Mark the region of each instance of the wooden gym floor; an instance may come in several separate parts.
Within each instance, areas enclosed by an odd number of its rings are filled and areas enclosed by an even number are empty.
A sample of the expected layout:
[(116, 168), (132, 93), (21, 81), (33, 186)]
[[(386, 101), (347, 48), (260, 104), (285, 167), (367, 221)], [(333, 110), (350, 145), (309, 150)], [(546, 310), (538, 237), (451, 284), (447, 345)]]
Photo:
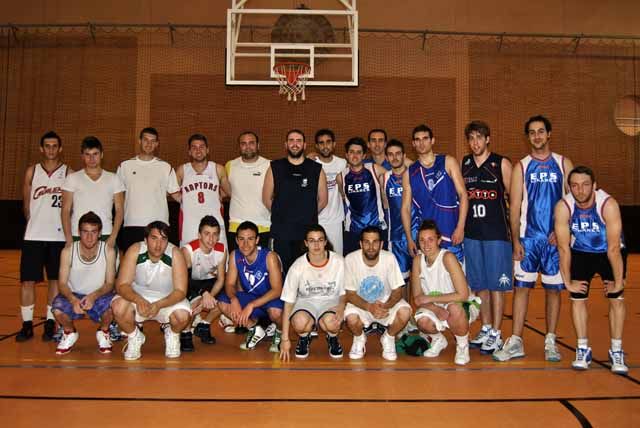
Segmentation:
[[(451, 337), (448, 349), (434, 361), (420, 357), (402, 356), (394, 363), (382, 360), (378, 336), (369, 336), (366, 359), (354, 363), (346, 356), (352, 340), (347, 332), (341, 335), (346, 357), (334, 362), (328, 355), (323, 337), (313, 342), (309, 359), (282, 364), (263, 342), (252, 352), (238, 350), (243, 336), (222, 333), (216, 324), (214, 333), (219, 342), (211, 346), (196, 343), (196, 351), (173, 361), (164, 358), (162, 337), (156, 323), (145, 324), (146, 342), (141, 360), (126, 363), (121, 355), (122, 342), (115, 344), (112, 355), (98, 354), (94, 335), (95, 327), (88, 320), (76, 323), (81, 337), (70, 355), (55, 356), (55, 344), (40, 341), (46, 291), (44, 286), (38, 286), (34, 339), (18, 345), (13, 338), (19, 329), (19, 251), (0, 251), (0, 427), (35, 427), (52, 424), (65, 427), (88, 426), (188, 427), (192, 426), (263, 427), (319, 426), (384, 427), (396, 425), (447, 426), (515, 426), (519, 427), (640, 426), (640, 341), (633, 340), (640, 325), (640, 255), (630, 255), (626, 295), (627, 311), (624, 345), (630, 370), (628, 377), (611, 374), (606, 356), (609, 345), (607, 306), (599, 280), (593, 284), (590, 302), (590, 342), (594, 352), (594, 362), (586, 373), (571, 370), (575, 344), (568, 298), (564, 295), (558, 338), (563, 358), (561, 363), (546, 363), (543, 356), (544, 316), (544, 293), (538, 287), (532, 292), (524, 336), (527, 357), (500, 364), (472, 349), (470, 364), (461, 369), (453, 364), (454, 345)], [(503, 337), (511, 333), (511, 300), (509, 295)], [(472, 334), (480, 328), (476, 322)]]

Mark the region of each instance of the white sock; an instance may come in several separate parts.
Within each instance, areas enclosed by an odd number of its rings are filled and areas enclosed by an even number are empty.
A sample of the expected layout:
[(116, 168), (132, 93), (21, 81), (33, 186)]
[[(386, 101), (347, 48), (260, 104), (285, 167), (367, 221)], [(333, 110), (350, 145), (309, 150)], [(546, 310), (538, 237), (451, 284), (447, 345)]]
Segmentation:
[(487, 332), (491, 330), (492, 326), (492, 324), (483, 324), (481, 328), (481, 330)]
[(611, 350), (614, 352), (618, 352), (622, 350), (622, 340), (620, 339), (611, 339)]
[(501, 330), (497, 330), (492, 328), (490, 332), (490, 335), (500, 338), (501, 336)]
[(47, 305), (46, 315), (46, 319), (49, 320), (53, 320), (55, 319), (52, 311), (52, 307), (51, 305)]
[(133, 332), (128, 334), (127, 333), (128, 338), (132, 338), (136, 336), (139, 332), (139, 330), (137, 326), (136, 326)]
[(588, 348), (588, 339), (586, 338), (580, 338), (577, 340), (577, 344), (578, 348), (582, 348), (584, 349)]
[(389, 335), (387, 331), (386, 331), (382, 334), (388, 337), (393, 338), (395, 342), (395, 337), (390, 335)]
[(27, 322), (31, 321), (32, 322), (33, 321), (33, 317), (34, 309), (35, 305), (33, 303), (32, 305), (26, 306), (21, 306), (21, 313), (23, 321)]
[(548, 342), (555, 343), (556, 339), (556, 334), (552, 333), (547, 333), (545, 337), (545, 343)]
[(460, 347), (468, 346), (468, 335), (461, 336), (455, 335), (456, 342)]

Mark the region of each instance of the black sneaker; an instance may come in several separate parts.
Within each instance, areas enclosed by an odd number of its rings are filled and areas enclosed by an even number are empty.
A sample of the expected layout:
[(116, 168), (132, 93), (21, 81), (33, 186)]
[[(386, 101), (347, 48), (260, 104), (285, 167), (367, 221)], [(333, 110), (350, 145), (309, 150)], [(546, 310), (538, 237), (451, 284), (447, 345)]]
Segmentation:
[(22, 327), (20, 331), (15, 337), (16, 342), (24, 342), (32, 338), (33, 336), (33, 322), (31, 321), (24, 321)]
[(331, 336), (327, 335), (326, 338), (328, 346), (329, 354), (332, 358), (341, 358), (343, 355), (343, 349), (339, 341), (338, 336)]
[(180, 335), (180, 348), (182, 352), (192, 352), (194, 351), (193, 336), (191, 332), (181, 332)]
[(109, 326), (110, 341), (115, 342), (123, 340), (126, 338), (126, 335), (122, 333), (117, 324), (115, 321), (112, 321)]
[(295, 353), (296, 358), (300, 358), (303, 359), (308, 357), (309, 355), (310, 338), (307, 334), (307, 336), (300, 336), (298, 340), (296, 348)]
[(49, 319), (48, 318), (45, 322), (44, 326), (44, 330), (41, 337), (42, 337), (42, 341), (46, 342), (50, 342), (54, 340), (54, 336), (56, 331), (55, 324), (55, 320)]
[(210, 325), (205, 323), (200, 323), (196, 326), (194, 334), (199, 337), (202, 343), (207, 344), (216, 344), (216, 339), (211, 334), (210, 329)]

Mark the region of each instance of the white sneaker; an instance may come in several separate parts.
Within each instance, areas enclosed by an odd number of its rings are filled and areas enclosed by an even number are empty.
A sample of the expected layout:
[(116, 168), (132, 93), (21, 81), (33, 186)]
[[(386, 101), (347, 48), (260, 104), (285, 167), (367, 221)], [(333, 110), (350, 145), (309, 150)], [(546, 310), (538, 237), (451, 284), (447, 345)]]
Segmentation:
[(180, 334), (173, 332), (170, 326), (167, 326), (164, 331), (165, 343), (165, 356), (168, 358), (177, 358), (181, 355), (180, 342)]
[(485, 355), (492, 354), (498, 350), (502, 347), (503, 343), (500, 332), (495, 330), (491, 330), (488, 337), (485, 341), (480, 348), (480, 352)]
[(124, 354), (124, 359), (128, 361), (136, 360), (141, 357), (141, 346), (145, 343), (146, 339), (145, 335), (138, 329), (136, 327), (137, 334), (132, 337), (128, 337), (127, 342), (123, 348)]
[(627, 374), (629, 369), (624, 360), (624, 350), (617, 351), (613, 351), (609, 348), (609, 357), (611, 364), (611, 372), (618, 374)]
[(274, 323), (270, 323), (265, 330), (266, 336), (269, 337), (273, 337), (277, 329), (276, 324)]
[(579, 370), (587, 370), (592, 362), (592, 351), (590, 347), (586, 348), (582, 348), (578, 347), (576, 350), (576, 357), (572, 364), (572, 368)]
[(235, 326), (233, 322), (233, 321), (223, 314), (221, 315), (220, 315), (218, 323), (225, 333), (227, 333), (231, 334), (235, 333)]
[(448, 346), (448, 342), (445, 336), (441, 333), (431, 334), (431, 341), (429, 349), (424, 352), (422, 356), (429, 358), (433, 358), (438, 357), (443, 350)]
[(521, 338), (517, 338), (512, 336), (507, 339), (502, 348), (498, 350), (493, 353), (493, 359), (502, 362), (507, 361), (513, 358), (519, 358), (525, 356), (523, 343)]
[(544, 349), (545, 355), (545, 360), (551, 362), (557, 362), (561, 361), (561, 355), (556, 344), (555, 340), (545, 340), (545, 345)]
[(488, 340), (491, 329), (490, 327), (485, 327), (483, 326), (475, 338), (471, 339), (469, 343), (470, 347), (476, 348), (480, 347)]
[(63, 333), (60, 341), (57, 346), (56, 353), (58, 355), (63, 355), (69, 353), (79, 337), (79, 335), (76, 331), (69, 333)]
[(469, 363), (470, 362), (469, 347), (468, 345), (460, 346), (462, 345), (456, 345), (456, 352), (454, 360), (454, 363), (458, 365), (465, 365)]
[(245, 341), (239, 346), (243, 350), (253, 350), (261, 340), (262, 341), (266, 336), (266, 332), (261, 326), (256, 324), (255, 326), (250, 329), (247, 333)]
[(366, 352), (366, 336), (363, 332), (360, 336), (354, 336), (352, 345), (349, 354), (349, 359), (362, 359)]
[(110, 337), (110, 332), (105, 332), (99, 329), (96, 333), (96, 340), (97, 338), (99, 352), (103, 354), (107, 354), (112, 352), (112, 343)]
[(382, 356), (385, 360), (392, 361), (396, 361), (397, 357), (395, 345), (395, 337), (390, 335), (386, 332), (381, 335), (380, 341), (382, 345)]

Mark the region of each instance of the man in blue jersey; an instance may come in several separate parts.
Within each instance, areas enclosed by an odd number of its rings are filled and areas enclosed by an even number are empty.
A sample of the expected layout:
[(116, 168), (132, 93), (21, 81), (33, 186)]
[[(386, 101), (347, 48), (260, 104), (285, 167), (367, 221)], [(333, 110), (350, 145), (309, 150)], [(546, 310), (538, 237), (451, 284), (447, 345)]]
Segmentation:
[(386, 170), (391, 170), (392, 167), (385, 155), (385, 150), (387, 142), (387, 132), (383, 129), (378, 128), (369, 130), (367, 142), (367, 146), (368, 156), (364, 159), (364, 163), (374, 163), (382, 167)]
[(545, 360), (555, 362), (560, 361), (561, 357), (556, 344), (556, 330), (559, 317), (561, 297), (559, 292), (564, 288), (559, 269), (559, 259), (553, 227), (553, 208), (566, 192), (566, 172), (573, 168), (570, 160), (551, 151), (549, 144), (551, 139), (551, 123), (545, 116), (533, 116), (525, 123), (524, 130), (531, 147), (531, 153), (516, 164), (513, 169), (510, 191), (510, 219), (513, 248), (515, 294), (513, 298), (513, 327), (512, 336), (505, 341), (503, 348), (493, 353), (493, 358), (499, 362), (525, 356), (522, 334), (527, 311), (529, 292), (534, 286), (540, 271), (545, 292), (546, 317)]
[(625, 315), (624, 292), (624, 280), (626, 272), (626, 252), (622, 246), (622, 224), (619, 206), (615, 199), (602, 190), (596, 188), (595, 175), (589, 167), (578, 166), (568, 174), (569, 193), (555, 206), (555, 230), (560, 258), (560, 271), (566, 287), (570, 291), (573, 321), (577, 339), (576, 358), (572, 365), (575, 370), (587, 370), (592, 360), (592, 352), (588, 342), (587, 329), (588, 314), (587, 303), (590, 282), (595, 274), (599, 274), (604, 283), (605, 296), (609, 299), (609, 323), (611, 338), (611, 346), (609, 352), (612, 373), (625, 374), (629, 371), (624, 361), (624, 352), (622, 348), (622, 338)]
[(366, 152), (366, 144), (362, 138), (355, 137), (348, 140), (345, 146), (346, 157), (348, 165), (337, 177), (338, 186), (343, 190), (346, 209), (344, 246), (344, 253), (348, 254), (360, 248), (360, 233), (368, 226), (377, 227), (386, 231), (386, 225), (381, 200), (380, 183), (384, 174), (385, 169), (375, 163), (362, 163)]
[(416, 236), (411, 230), (412, 218), (412, 207), (419, 221), (433, 219), (442, 234), (442, 247), (454, 253), (461, 263), (463, 259), (462, 243), (468, 207), (468, 199), (459, 164), (453, 156), (433, 153), (435, 139), (431, 128), (423, 124), (416, 127), (412, 133), (413, 145), (419, 159), (411, 165), (403, 175), (402, 218), (403, 227), (407, 238), (409, 251), (414, 257), (417, 253)]
[[(266, 331), (257, 322), (267, 318), (276, 324), (277, 328), (270, 348), (270, 352), (279, 352), (281, 333), (283, 302), (280, 298), (282, 290), (282, 269), (278, 255), (267, 248), (258, 246), (259, 240), (257, 227), (253, 222), (245, 221), (239, 225), (236, 233), (237, 249), (230, 254), (230, 260), (225, 280), (225, 288), (218, 298), (218, 305), (223, 314), (233, 321), (237, 326), (249, 328), (246, 339), (240, 348), (244, 350), (252, 350), (260, 341), (266, 337)], [(240, 290), (236, 287), (240, 284)]]

